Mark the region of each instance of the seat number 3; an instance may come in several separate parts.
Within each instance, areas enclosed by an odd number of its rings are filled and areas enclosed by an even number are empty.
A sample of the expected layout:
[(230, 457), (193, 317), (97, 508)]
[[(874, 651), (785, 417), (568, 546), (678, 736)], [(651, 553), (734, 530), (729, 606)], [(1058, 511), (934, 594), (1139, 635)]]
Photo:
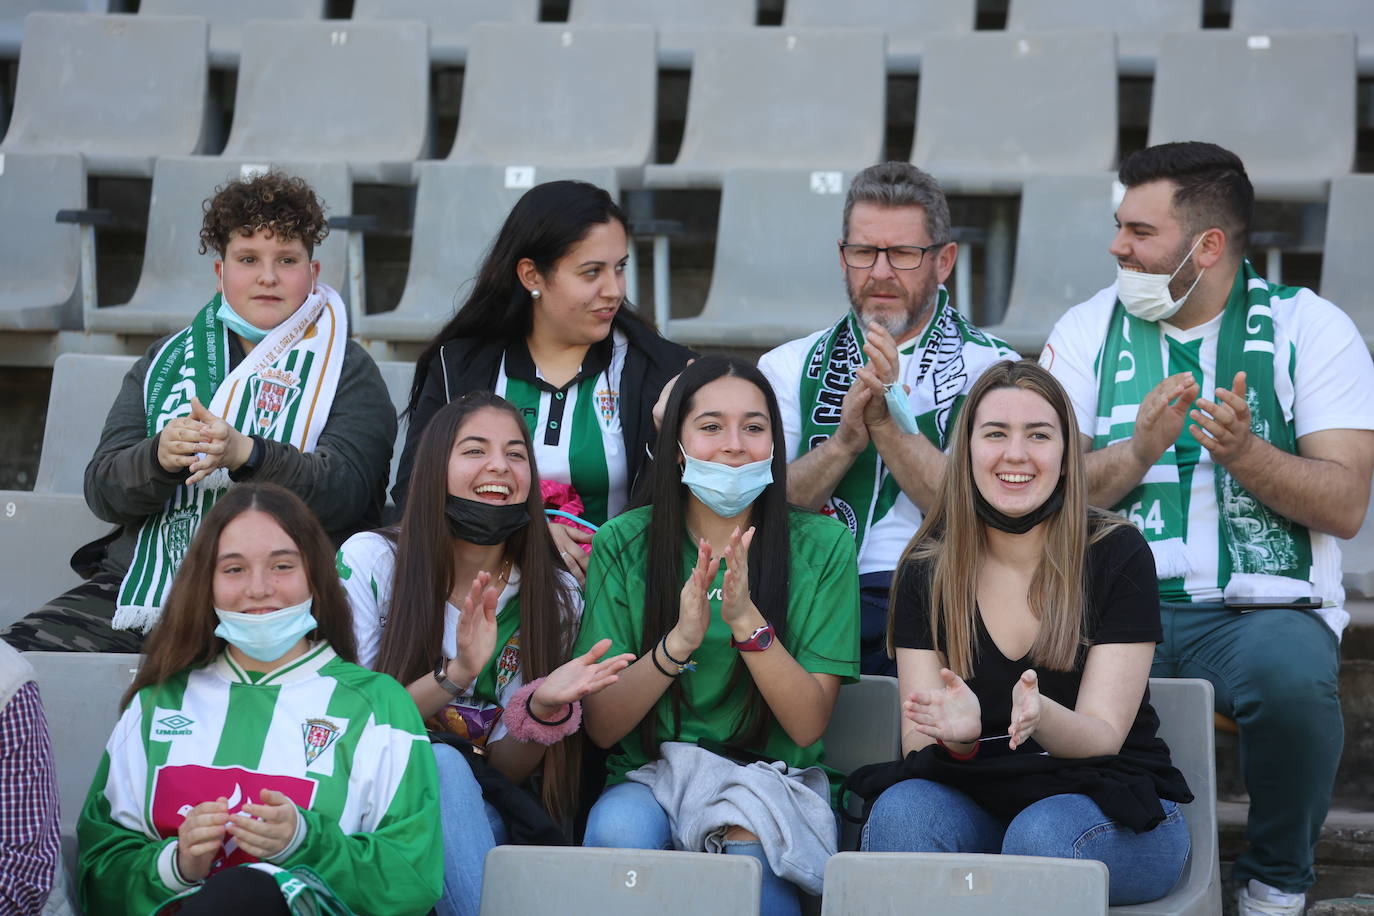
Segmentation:
[(637, 883), (637, 872), (634, 870), (628, 870), (625, 874), (626, 878), (625, 883), (625, 887), (630, 888), (634, 888)]

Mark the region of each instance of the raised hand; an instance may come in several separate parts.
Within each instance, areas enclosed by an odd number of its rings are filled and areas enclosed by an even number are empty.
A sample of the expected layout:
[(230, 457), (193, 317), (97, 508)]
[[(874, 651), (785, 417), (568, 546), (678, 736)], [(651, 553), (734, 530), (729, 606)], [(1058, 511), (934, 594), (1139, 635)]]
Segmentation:
[(586, 653), (570, 660), (546, 676), (531, 698), (531, 705), (538, 717), (546, 720), (558, 718), (568, 704), (598, 692), (618, 681), (618, 673), (635, 660), (635, 655), (630, 653), (621, 654), (607, 659), (602, 658), (612, 645), (611, 639), (601, 639)]
[(456, 630), (457, 653), (448, 665), (446, 675), (453, 683), (466, 687), (474, 680), (490, 659), (496, 644), (496, 615), (499, 591), (491, 585), (493, 578), (490, 572), (482, 571), (474, 579), (462, 603), (461, 612)]
[(871, 394), (864, 411), (864, 420), (867, 426), (879, 425), (891, 420), (885, 399), (886, 387), (896, 382), (899, 368), (899, 359), (896, 342), (887, 329), (875, 322), (870, 322), (866, 328), (864, 350), (869, 360), (868, 364), (857, 372), (858, 378), (864, 382)]
[(246, 852), (260, 859), (266, 859), (283, 851), (294, 836), (299, 815), (295, 804), (283, 793), (265, 788), (260, 791), (261, 804), (246, 804), (229, 820), (226, 829), (237, 840), (238, 846)]
[(189, 810), (178, 828), (177, 849), (177, 868), (183, 878), (191, 882), (199, 882), (207, 876), (226, 839), (226, 826), (229, 821), (227, 798), (221, 797), (214, 801), (200, 803)]
[(947, 742), (967, 743), (976, 741), (981, 736), (981, 708), (976, 696), (963, 680), (950, 669), (942, 667), (940, 674), (943, 684), (941, 689), (913, 691), (903, 703), (903, 714), (921, 734)]
[(203, 425), (206, 435), (198, 445), (199, 457), (189, 467), (191, 474), (187, 481), (187, 486), (203, 479), (221, 467), (236, 471), (250, 457), (253, 446), (252, 440), (209, 411), (197, 398), (193, 396), (191, 419)]
[(1034, 669), (1027, 669), (1013, 686), (1011, 715), (1009, 728), (1010, 736), (1009, 748), (1013, 750), (1022, 745), (1034, 734), (1040, 718), (1041, 710), (1041, 695), (1038, 688), (1038, 677)]
[(684, 584), (680, 597), (678, 620), (665, 639), (670, 656), (677, 659), (686, 659), (703, 642), (710, 619), (710, 610), (708, 591), (719, 570), (720, 558), (714, 556), (710, 544), (704, 539), (699, 539), (697, 560), (688, 579)]
[(749, 588), (749, 561), (748, 552), (756, 529), (752, 526), (741, 534), (739, 527), (735, 528), (723, 553), (723, 557), (726, 567), (722, 588), (721, 617), (728, 624), (737, 639), (745, 639), (760, 625), (763, 618), (751, 598)]
[(857, 455), (869, 446), (870, 436), (865, 420), (865, 416), (872, 398), (872, 391), (860, 374), (854, 381), (842, 400), (841, 407), (841, 419), (833, 439), (850, 454)]
[(1217, 387), (1215, 391), (1218, 403), (1200, 398), (1190, 416), (1196, 422), (1190, 428), (1191, 434), (1207, 449), (1216, 463), (1225, 467), (1244, 454), (1255, 440), (1251, 427), (1251, 414), (1246, 397), (1246, 374), (1242, 371), (1235, 374), (1232, 389)]
[(1183, 372), (1165, 378), (1149, 392), (1141, 403), (1130, 442), (1133, 453), (1138, 461), (1151, 467), (1177, 438), (1182, 430), (1189, 408), (1200, 392), (1198, 385), (1191, 373)]

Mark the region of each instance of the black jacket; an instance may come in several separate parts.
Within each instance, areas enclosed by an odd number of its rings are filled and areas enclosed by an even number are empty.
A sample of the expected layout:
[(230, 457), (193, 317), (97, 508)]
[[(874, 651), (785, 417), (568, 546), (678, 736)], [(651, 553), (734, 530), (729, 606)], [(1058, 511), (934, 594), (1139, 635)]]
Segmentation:
[[(612, 326), (627, 336), (628, 348), (622, 372), (620, 398), (622, 430), (631, 489), (647, 461), (646, 448), (656, 436), (651, 412), (663, 387), (695, 356), (693, 351), (659, 336), (654, 330), (633, 317), (618, 313)], [(392, 493), (396, 506), (403, 509), (415, 452), (420, 437), (432, 416), (451, 399), (476, 390), (493, 390), (508, 341), (493, 339), (467, 338), (446, 341), (430, 366), (418, 401), (408, 421), (406, 439)]]

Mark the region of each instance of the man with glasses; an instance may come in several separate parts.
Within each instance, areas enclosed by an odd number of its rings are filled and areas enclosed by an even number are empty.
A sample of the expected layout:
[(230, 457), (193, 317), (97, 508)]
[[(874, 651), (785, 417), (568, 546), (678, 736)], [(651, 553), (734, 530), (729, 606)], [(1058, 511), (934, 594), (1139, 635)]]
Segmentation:
[(951, 239), (948, 203), (934, 178), (908, 163), (891, 162), (869, 167), (856, 176), (847, 193), (838, 255), (851, 307), (832, 326), (764, 353), (758, 364), (777, 392), (789, 454), (788, 489), (790, 501), (836, 516), (848, 525), (857, 540), (862, 601), (861, 666), (863, 673), (896, 675), (895, 663), (886, 654), (888, 594), (894, 568), (933, 497), (943, 471), (945, 443), (966, 392), (988, 364), (1018, 355), (1005, 343), (981, 332), (953, 309), (943, 283), (953, 269), (958, 247)]

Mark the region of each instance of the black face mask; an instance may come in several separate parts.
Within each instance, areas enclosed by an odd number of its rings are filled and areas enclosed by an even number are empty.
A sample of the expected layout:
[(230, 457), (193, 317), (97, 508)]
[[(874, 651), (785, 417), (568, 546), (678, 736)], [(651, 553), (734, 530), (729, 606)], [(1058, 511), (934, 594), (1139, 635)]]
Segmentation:
[(488, 546), (499, 544), (526, 527), (531, 520), (526, 503), (499, 505), (446, 495), (445, 513), (453, 534), (461, 539), (477, 545)]
[(1024, 534), (1057, 512), (1062, 507), (1064, 496), (1064, 482), (1062, 476), (1051, 496), (1037, 508), (1021, 516), (1008, 516), (993, 507), (974, 486), (975, 509), (978, 516), (985, 524), (1004, 532), (1015, 534)]

